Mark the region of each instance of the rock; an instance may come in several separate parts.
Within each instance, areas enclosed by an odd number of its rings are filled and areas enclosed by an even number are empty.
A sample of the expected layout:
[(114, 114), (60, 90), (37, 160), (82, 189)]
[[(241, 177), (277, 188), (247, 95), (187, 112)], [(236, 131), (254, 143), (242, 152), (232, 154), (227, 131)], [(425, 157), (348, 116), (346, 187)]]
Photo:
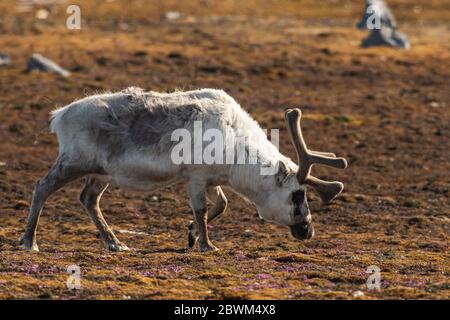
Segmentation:
[(440, 104), (438, 102), (434, 101), (433, 101), (429, 103), (430, 107), (435, 108), (439, 108), (440, 106)]
[(359, 298), (364, 296), (364, 293), (362, 291), (358, 290), (358, 291), (353, 292), (353, 297), (355, 298)]
[(10, 60), (9, 54), (8, 56), (7, 54), (0, 51), (0, 66), (5, 66), (9, 65), (11, 61)]
[(362, 40), (361, 47), (365, 48), (375, 46), (387, 46), (405, 49), (410, 49), (410, 44), (407, 37), (402, 33), (394, 29), (387, 28), (382, 26), (381, 29), (373, 29), (369, 35), (369, 36)]
[(162, 21), (172, 21), (180, 19), (182, 15), (180, 12), (176, 11), (167, 11), (169, 12), (165, 12), (161, 18)]
[(365, 29), (370, 30), (369, 36), (364, 39), (361, 44), (361, 47), (365, 48), (375, 46), (388, 46), (397, 48), (408, 49), (410, 48), (410, 44), (408, 40), (407, 36), (397, 30), (397, 24), (393, 15), (384, 0), (366, 0), (365, 10), (361, 21), (356, 24), (359, 29)]
[(365, 8), (363, 17), (362, 17), (360, 22), (357, 23), (357, 28), (362, 29), (369, 29), (369, 25), (374, 21), (368, 19), (376, 15), (375, 19), (379, 19), (381, 25), (394, 29), (397, 27), (396, 21), (393, 15), (384, 0), (366, 0)]
[(50, 14), (48, 10), (44, 9), (39, 9), (36, 13), (36, 18), (40, 20), (45, 20), (49, 17), (49, 13)]
[(14, 209), (17, 210), (22, 210), (28, 208), (28, 203), (26, 201), (22, 200), (18, 200), (14, 206)]
[(46, 292), (39, 294), (37, 297), (40, 299), (52, 299), (52, 297), (51, 293), (47, 292)]
[(70, 72), (64, 69), (52, 61), (46, 58), (39, 54), (33, 54), (28, 62), (27, 71), (33, 71), (33, 70), (45, 72), (52, 72), (60, 75), (64, 77), (66, 77), (70, 76)]

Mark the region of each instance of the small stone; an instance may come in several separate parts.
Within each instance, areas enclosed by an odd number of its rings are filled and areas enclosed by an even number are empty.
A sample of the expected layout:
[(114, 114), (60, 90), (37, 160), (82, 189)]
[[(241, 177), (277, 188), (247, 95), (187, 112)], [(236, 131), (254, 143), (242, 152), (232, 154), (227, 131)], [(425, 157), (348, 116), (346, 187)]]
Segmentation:
[(359, 298), (364, 296), (364, 293), (362, 291), (358, 290), (359, 291), (355, 291), (353, 294), (354, 299), (355, 298)]
[(162, 20), (165, 20), (172, 21), (180, 19), (182, 15), (181, 14), (180, 12), (176, 11), (168, 11), (163, 15)]
[(438, 102), (434, 101), (433, 101), (429, 103), (430, 107), (435, 108), (439, 108), (440, 106), (440, 104)]
[(157, 201), (160, 199), (156, 196), (152, 196), (151, 200), (156, 202)]
[(18, 200), (14, 206), (14, 209), (17, 210), (22, 210), (28, 207), (28, 203), (27, 202), (23, 200), (19, 200), (19, 202)]
[(43, 293), (38, 295), (38, 298), (41, 299), (51, 299), (52, 297), (52, 296), (49, 292), (45, 292)]
[(49, 16), (49, 11), (45, 9), (39, 9), (36, 13), (36, 18), (40, 20), (44, 20), (48, 18)]
[(5, 66), (9, 65), (11, 61), (9, 55), (8, 55), (5, 53), (0, 51), (0, 66)]
[(127, 23), (123, 22), (122, 21), (119, 25), (120, 29), (124, 31), (127, 31), (129, 29), (129, 25)]

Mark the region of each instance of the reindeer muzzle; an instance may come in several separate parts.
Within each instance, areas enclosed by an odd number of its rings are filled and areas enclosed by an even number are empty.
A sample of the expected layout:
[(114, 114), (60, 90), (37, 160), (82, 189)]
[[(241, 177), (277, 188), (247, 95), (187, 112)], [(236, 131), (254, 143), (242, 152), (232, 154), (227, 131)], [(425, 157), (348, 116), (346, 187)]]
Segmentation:
[(314, 236), (315, 230), (314, 232), (314, 227), (312, 223), (301, 223), (290, 226), (290, 230), (293, 237), (299, 240), (305, 240), (310, 239)]

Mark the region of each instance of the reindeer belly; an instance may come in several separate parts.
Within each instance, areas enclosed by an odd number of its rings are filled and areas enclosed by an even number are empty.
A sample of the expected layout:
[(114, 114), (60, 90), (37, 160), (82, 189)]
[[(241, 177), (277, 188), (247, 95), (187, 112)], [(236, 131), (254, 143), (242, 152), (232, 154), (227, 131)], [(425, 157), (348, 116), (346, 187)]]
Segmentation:
[(110, 163), (105, 169), (106, 173), (107, 174), (101, 177), (102, 180), (111, 184), (122, 188), (144, 190), (150, 190), (167, 186), (182, 180), (181, 170), (180, 166), (173, 165), (172, 161), (165, 159), (155, 159), (151, 157), (134, 157), (129, 155)]
[(104, 175), (97, 177), (102, 181), (111, 185), (121, 188), (125, 189), (147, 191), (154, 190), (169, 186), (176, 183), (182, 181), (180, 178), (176, 177), (162, 181), (157, 181), (149, 179), (137, 179), (133, 177), (121, 175)]

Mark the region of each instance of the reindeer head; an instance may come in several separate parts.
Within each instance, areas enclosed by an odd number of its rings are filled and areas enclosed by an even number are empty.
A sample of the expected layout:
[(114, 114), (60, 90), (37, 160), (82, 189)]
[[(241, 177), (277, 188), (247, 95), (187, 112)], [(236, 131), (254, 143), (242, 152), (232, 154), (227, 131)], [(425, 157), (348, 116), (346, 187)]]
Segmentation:
[(312, 165), (316, 164), (320, 164), (332, 167), (344, 169), (347, 167), (347, 161), (343, 158), (337, 158), (335, 154), (308, 150), (302, 135), (300, 124), (301, 113), (300, 109), (288, 109), (285, 114), (287, 128), (297, 154), (298, 162), (298, 171), (296, 171), (280, 161), (277, 177), (277, 187), (270, 193), (265, 206), (261, 207), (259, 211), (262, 217), (282, 225), (289, 226), (292, 235), (298, 239), (310, 239), (314, 234), (314, 229), (306, 195), (306, 186), (308, 185), (314, 188), (319, 194), (323, 203), (327, 204), (333, 200), (343, 190), (344, 186), (341, 182), (336, 181), (332, 182), (324, 181), (315, 177), (310, 174)]

